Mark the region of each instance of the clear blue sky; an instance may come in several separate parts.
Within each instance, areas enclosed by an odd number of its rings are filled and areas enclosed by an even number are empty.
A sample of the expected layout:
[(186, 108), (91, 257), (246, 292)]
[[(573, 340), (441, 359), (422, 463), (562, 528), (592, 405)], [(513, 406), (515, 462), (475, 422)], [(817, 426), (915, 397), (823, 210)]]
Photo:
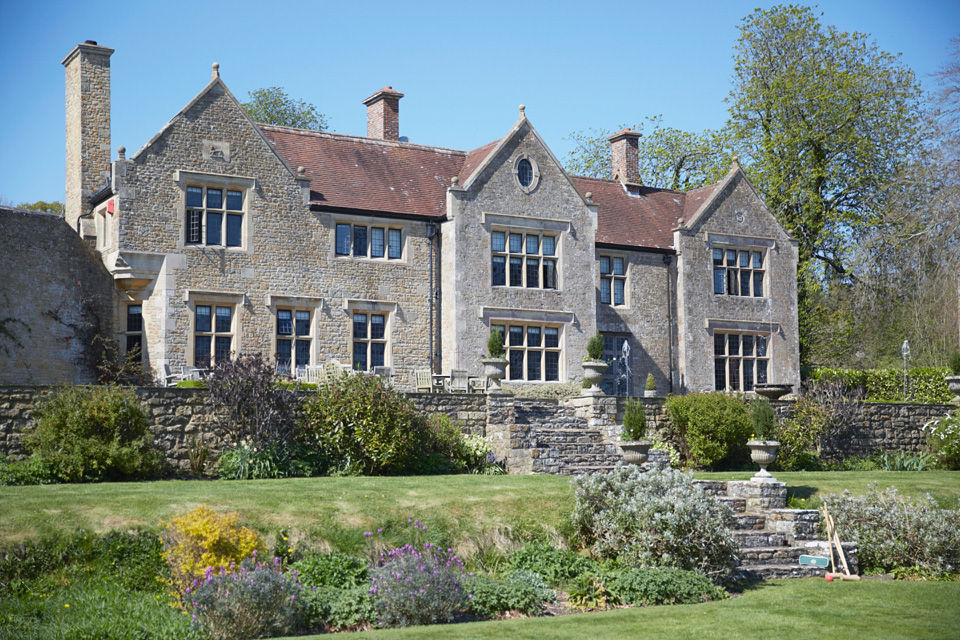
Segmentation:
[[(413, 142), (469, 150), (502, 136), (515, 121), (519, 103), (559, 159), (572, 147), (564, 137), (577, 130), (640, 122), (644, 116), (663, 114), (665, 125), (691, 130), (720, 127), (725, 121), (737, 26), (755, 7), (776, 4), (751, 0), (595, 2), (537, 1), (438, 2), (366, 1), (341, 2), (224, 0), (214, 3), (192, 0), (102, 2), (88, 1), (0, 0), (0, 203), (64, 199), (64, 71), (60, 62), (76, 43), (91, 39), (116, 50), (112, 58), (112, 147), (127, 146), (128, 154), (139, 148), (207, 84), (215, 60), (228, 87), (242, 102), (251, 89), (280, 85), (292, 96), (314, 104), (328, 117), (331, 131), (361, 135), (366, 132), (363, 99), (387, 84), (407, 94), (401, 102), (401, 133)], [(884, 51), (899, 52), (926, 86), (933, 88), (929, 75), (946, 62), (949, 39), (960, 34), (960, 0), (828, 0), (819, 5), (822, 23), (870, 34)]]

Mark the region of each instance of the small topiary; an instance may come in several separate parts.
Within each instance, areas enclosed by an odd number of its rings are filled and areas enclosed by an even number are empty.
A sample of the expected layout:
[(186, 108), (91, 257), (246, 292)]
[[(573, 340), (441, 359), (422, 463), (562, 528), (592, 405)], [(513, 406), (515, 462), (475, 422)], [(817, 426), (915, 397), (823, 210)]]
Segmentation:
[(648, 373), (645, 384), (645, 390), (650, 391), (656, 391), (656, 383), (654, 377), (652, 373)]
[(642, 440), (646, 434), (646, 417), (644, 407), (640, 402), (634, 399), (630, 399), (627, 403), (625, 408), (623, 422), (623, 428), (621, 436), (622, 440), (629, 441), (633, 441)]
[(960, 376), (960, 350), (955, 350), (950, 354), (948, 361), (948, 367), (952, 376)]
[(589, 361), (602, 361), (603, 351), (603, 337), (598, 331), (593, 337), (588, 340), (587, 345), (587, 355)]
[(172, 518), (169, 523), (164, 523), (165, 529), (161, 536), (164, 544), (164, 556), (171, 570), (175, 587), (182, 593), (204, 578), (207, 569), (231, 569), (244, 559), (266, 551), (266, 546), (256, 531), (239, 525), (239, 516), (236, 512), (221, 514), (202, 504), (186, 514)]
[(773, 437), (775, 428), (776, 416), (774, 411), (768, 399), (764, 397), (757, 397), (750, 402), (750, 417), (752, 429), (752, 438), (759, 440), (766, 440)]
[(487, 342), (487, 349), (489, 358), (503, 359), (505, 353), (504, 348), (504, 337), (502, 332), (498, 329), (492, 329)]

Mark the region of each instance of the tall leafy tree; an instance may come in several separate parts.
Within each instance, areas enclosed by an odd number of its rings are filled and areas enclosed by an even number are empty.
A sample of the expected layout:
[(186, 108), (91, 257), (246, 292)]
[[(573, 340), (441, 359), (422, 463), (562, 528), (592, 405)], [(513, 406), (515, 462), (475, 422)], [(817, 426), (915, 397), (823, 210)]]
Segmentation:
[(255, 122), (319, 131), (326, 130), (328, 124), (325, 116), (318, 111), (315, 105), (289, 97), (281, 87), (269, 87), (255, 90), (248, 93), (249, 101), (241, 104)]
[[(728, 137), (725, 131), (706, 130), (699, 133), (688, 132), (662, 125), (662, 116), (656, 115), (633, 127), (634, 131), (642, 133), (648, 124), (650, 131), (639, 139), (638, 148), (640, 179), (647, 186), (683, 190), (687, 190), (717, 181), (730, 166), (731, 155), (728, 151)], [(606, 178), (611, 175), (611, 153), (608, 138), (612, 132), (594, 129), (572, 133), (567, 139), (574, 141), (577, 146), (566, 155), (566, 170), (576, 175)]]
[(42, 201), (37, 201), (32, 203), (24, 202), (17, 205), (17, 208), (28, 210), (42, 211), (44, 212), (57, 214), (62, 216), (64, 213), (64, 205), (62, 202), (54, 201), (50, 202)]
[(735, 52), (730, 127), (753, 181), (783, 225), (793, 230), (800, 243), (799, 287), (800, 295), (801, 360), (808, 360), (811, 339), (828, 318), (815, 301), (830, 283), (852, 278), (848, 259), (852, 248), (874, 228), (889, 195), (884, 187), (901, 172), (918, 142), (920, 90), (912, 71), (897, 56), (881, 50), (865, 34), (842, 32), (831, 26), (824, 26), (811, 8), (793, 5), (779, 5), (767, 10), (758, 9), (743, 19)]

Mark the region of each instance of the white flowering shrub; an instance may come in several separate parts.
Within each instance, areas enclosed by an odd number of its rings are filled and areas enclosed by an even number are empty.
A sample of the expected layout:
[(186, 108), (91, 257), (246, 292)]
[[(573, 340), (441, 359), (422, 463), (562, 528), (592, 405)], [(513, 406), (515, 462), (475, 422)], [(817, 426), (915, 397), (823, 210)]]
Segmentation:
[(926, 573), (945, 574), (960, 570), (960, 510), (940, 509), (930, 496), (915, 500), (901, 495), (892, 486), (881, 492), (872, 483), (864, 496), (854, 497), (847, 490), (841, 495), (832, 495), (825, 498), (842, 540), (855, 542), (858, 547), (858, 559), (861, 570), (889, 572), (901, 569), (918, 569)]
[(600, 559), (614, 559), (626, 566), (667, 566), (698, 571), (718, 582), (730, 574), (737, 562), (738, 547), (728, 527), (732, 517), (729, 508), (714, 497), (706, 494), (693, 483), (693, 474), (671, 469), (646, 472), (633, 465), (618, 465), (612, 472), (574, 478), (575, 504), (572, 521), (577, 541)]
[(926, 436), (928, 445), (931, 451), (936, 457), (939, 465), (943, 468), (951, 470), (960, 470), (960, 418), (955, 414), (951, 416), (949, 414), (942, 418), (933, 420), (924, 425), (922, 429)]

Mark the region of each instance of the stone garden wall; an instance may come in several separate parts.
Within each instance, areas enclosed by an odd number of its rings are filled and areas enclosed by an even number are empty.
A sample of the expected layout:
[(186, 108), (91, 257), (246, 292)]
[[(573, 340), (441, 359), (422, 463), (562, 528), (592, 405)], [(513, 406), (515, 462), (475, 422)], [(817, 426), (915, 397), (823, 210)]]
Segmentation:
[[(567, 401), (521, 399), (509, 396), (434, 394), (408, 394), (415, 407), (423, 413), (443, 413), (461, 422), (465, 432), (490, 436), (498, 458), (506, 460), (512, 473), (560, 473), (597, 468), (620, 458), (615, 443), (619, 438), (625, 399), (611, 397), (574, 399)], [(188, 446), (194, 437), (201, 438), (215, 455), (224, 447), (224, 437), (205, 405), (203, 390), (164, 388), (139, 388), (136, 392), (147, 408), (155, 443), (167, 453), (168, 461), (183, 471), (189, 470)], [(925, 423), (954, 409), (952, 405), (865, 403), (859, 424), (834, 442), (824, 443), (824, 455), (829, 458), (870, 455), (880, 451), (921, 452), (925, 443), (921, 428)], [(52, 388), (46, 387), (0, 387), (0, 454), (23, 458), (22, 433), (32, 424), (34, 403)], [(647, 413), (649, 434), (655, 437), (667, 422), (663, 398), (642, 399)], [(781, 412), (789, 413), (793, 403), (782, 402), (776, 404)]]

